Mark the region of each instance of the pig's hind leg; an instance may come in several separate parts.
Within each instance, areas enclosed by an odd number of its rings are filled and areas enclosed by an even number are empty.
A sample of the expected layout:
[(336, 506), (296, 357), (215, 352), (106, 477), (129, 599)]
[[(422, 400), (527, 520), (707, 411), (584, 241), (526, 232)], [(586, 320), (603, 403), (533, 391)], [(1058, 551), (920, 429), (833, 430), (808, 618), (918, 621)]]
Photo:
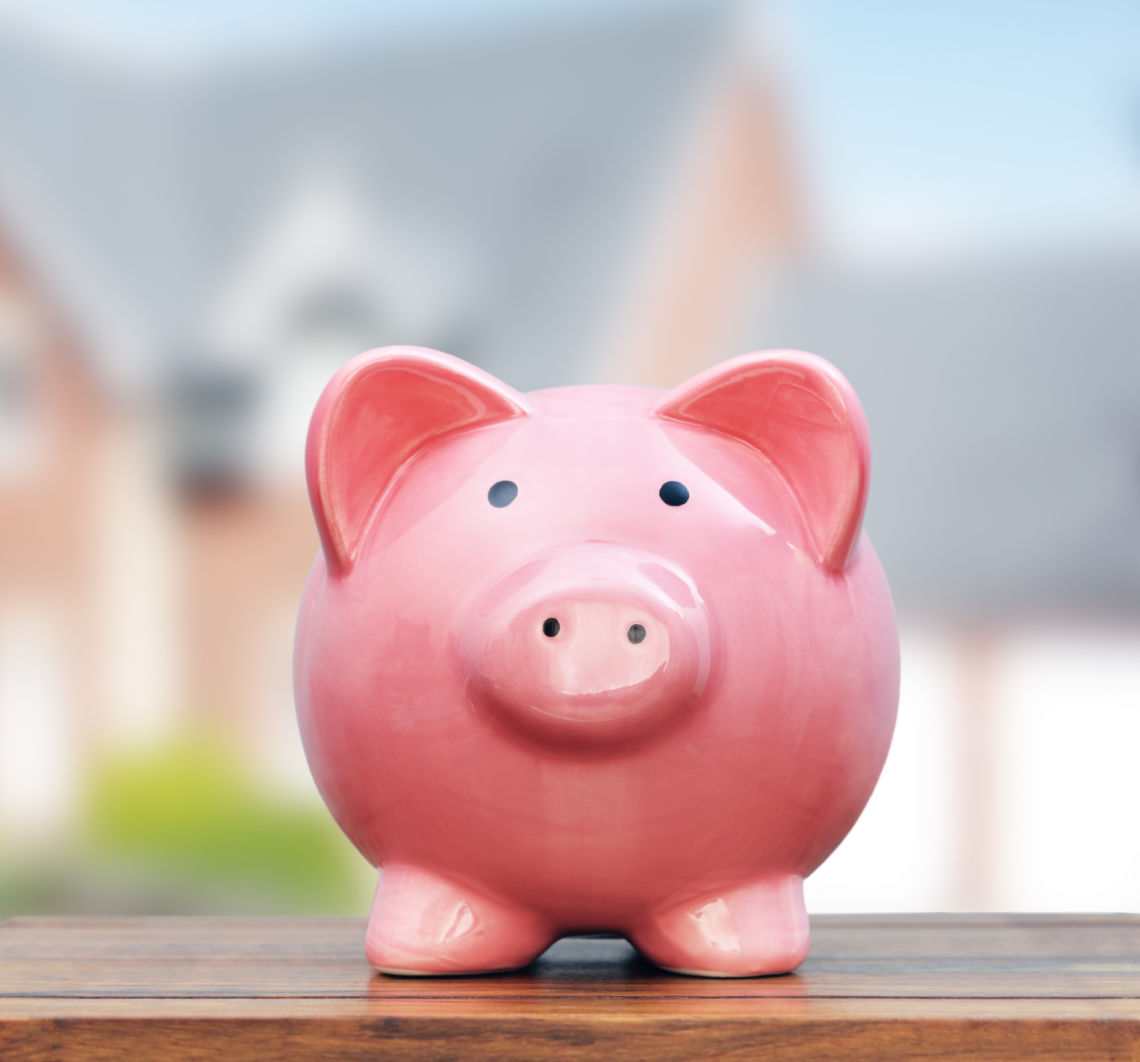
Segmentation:
[(657, 908), (629, 934), (635, 946), (654, 964), (678, 973), (703, 976), (738, 977), (788, 973), (802, 962), (808, 950), (809, 928), (803, 900), (802, 878), (794, 874), (754, 882)]
[(556, 935), (540, 917), (503, 899), (472, 892), (432, 872), (404, 865), (384, 865), (369, 916), (365, 952), (371, 964), (383, 973), (403, 975), (451, 975), (481, 973), (518, 968), (529, 964), (548, 947)]

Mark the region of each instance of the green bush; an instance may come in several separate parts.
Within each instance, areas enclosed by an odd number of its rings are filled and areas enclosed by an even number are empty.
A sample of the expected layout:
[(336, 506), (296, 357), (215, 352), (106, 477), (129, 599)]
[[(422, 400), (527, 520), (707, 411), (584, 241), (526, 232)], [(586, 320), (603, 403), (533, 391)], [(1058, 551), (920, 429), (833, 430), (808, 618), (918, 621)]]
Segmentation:
[(101, 763), (93, 773), (82, 841), (95, 864), (136, 882), (134, 888), (149, 896), (149, 906), (189, 906), (196, 909), (286, 911), (293, 913), (364, 913), (367, 907), (367, 867), (321, 805), (285, 801), (258, 788), (226, 745), (216, 739), (194, 735), (143, 755)]

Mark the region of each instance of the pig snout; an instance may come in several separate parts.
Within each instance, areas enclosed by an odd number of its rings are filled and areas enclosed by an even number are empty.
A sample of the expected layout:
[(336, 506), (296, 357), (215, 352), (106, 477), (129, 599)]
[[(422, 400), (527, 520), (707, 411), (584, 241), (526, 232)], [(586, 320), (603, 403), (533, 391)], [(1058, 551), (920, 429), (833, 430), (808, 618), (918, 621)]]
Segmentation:
[(709, 675), (709, 634), (707, 616), (688, 582), (671, 570), (646, 558), (604, 552), (567, 555), (528, 566), (497, 585), (471, 617), (463, 647), (477, 700), (514, 729), (533, 738), (565, 744), (604, 744), (646, 736), (697, 703)]

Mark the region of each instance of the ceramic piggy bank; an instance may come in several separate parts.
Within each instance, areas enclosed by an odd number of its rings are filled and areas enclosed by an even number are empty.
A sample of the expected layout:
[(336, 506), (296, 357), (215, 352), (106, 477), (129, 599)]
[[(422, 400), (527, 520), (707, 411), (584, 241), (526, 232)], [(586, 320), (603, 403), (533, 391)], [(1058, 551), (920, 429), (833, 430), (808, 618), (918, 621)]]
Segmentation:
[(365, 939), (372, 965), (391, 974), (457, 974), (514, 968), (529, 963), (562, 934), (620, 932), (657, 965), (688, 974), (743, 976), (790, 971), (809, 949), (802, 881), (841, 841), (868, 800), (888, 750), (897, 704), (898, 644), (889, 587), (861, 524), (868, 485), (869, 437), (857, 398), (838, 372), (819, 358), (795, 351), (755, 354), (724, 362), (670, 391), (622, 386), (569, 387), (523, 394), (460, 360), (418, 348), (387, 348), (351, 360), (328, 385), (313, 415), (307, 446), (307, 481), (322, 544), (300, 606), (294, 685), (305, 751), (320, 790), (339, 826), (381, 872)]

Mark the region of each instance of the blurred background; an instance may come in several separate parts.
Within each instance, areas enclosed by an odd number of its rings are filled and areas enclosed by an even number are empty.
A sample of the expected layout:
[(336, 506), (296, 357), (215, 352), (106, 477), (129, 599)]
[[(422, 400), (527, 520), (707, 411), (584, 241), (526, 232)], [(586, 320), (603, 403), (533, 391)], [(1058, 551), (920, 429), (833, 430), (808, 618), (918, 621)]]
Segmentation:
[(867, 526), (894, 587), (902, 631), (902, 696), (896, 740), (879, 788), (850, 838), (808, 884), (809, 910), (1140, 909), (1140, 13), (1124, 0), (1076, 4), (796, 0), (728, 4), (679, 0), (458, 0), (149, 4), (136, 0), (7, 0), (0, 20), (0, 917), (27, 912), (365, 912), (374, 876), (329, 820), (310, 781), (295, 728), (290, 681), (292, 623), (316, 542), (302, 478), (303, 433), (320, 387), (349, 355), (392, 342), (438, 347), (476, 362), (521, 389), (588, 381), (673, 384), (722, 357), (766, 347), (799, 347), (827, 356), (851, 379), (866, 406), (876, 456)]

